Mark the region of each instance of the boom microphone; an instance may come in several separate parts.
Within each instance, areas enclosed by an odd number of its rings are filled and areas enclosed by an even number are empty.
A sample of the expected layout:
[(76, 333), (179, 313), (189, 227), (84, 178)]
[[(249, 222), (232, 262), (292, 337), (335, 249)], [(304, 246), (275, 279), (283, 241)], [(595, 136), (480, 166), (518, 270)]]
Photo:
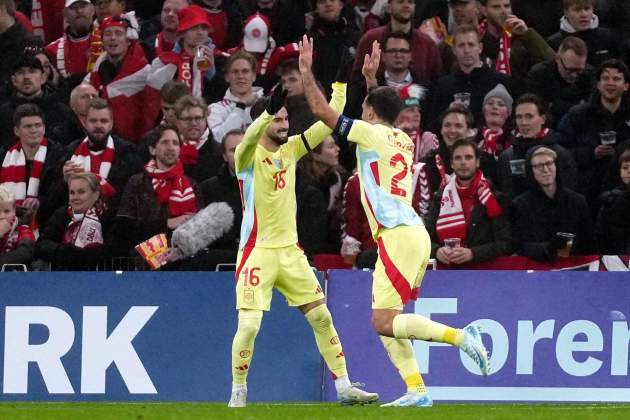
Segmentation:
[(232, 228), (234, 220), (234, 213), (228, 204), (224, 202), (211, 203), (173, 231), (171, 243), (172, 247), (176, 248), (182, 253), (184, 257), (191, 257), (220, 238)]

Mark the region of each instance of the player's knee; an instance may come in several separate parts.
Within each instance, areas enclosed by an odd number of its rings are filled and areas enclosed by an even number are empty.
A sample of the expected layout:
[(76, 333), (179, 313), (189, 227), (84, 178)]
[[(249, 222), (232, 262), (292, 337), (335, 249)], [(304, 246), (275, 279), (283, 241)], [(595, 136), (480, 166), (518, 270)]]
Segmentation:
[(393, 335), (392, 326), (392, 319), (380, 313), (373, 313), (372, 318), (372, 325), (374, 329), (379, 335), (391, 337)]
[(251, 339), (255, 338), (258, 333), (259, 332), (262, 318), (262, 311), (254, 310), (239, 310), (238, 329), (238, 334)]
[(305, 316), (310, 325), (315, 329), (322, 330), (330, 328), (333, 324), (332, 316), (326, 305), (319, 305), (311, 310), (305, 314)]

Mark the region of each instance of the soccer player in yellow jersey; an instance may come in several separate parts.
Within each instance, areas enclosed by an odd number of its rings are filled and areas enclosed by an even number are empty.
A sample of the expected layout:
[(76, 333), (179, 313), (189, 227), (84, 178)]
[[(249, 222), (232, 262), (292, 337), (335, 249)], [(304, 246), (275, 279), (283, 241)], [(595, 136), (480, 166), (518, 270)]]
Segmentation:
[[(328, 367), (334, 376), (338, 399), (343, 404), (363, 404), (378, 401), (378, 394), (363, 391), (349, 382), (344, 354), (321, 288), (298, 242), (295, 217), (296, 207), (295, 184), (297, 161), (331, 134), (332, 130), (319, 121), (303, 133), (287, 138), (288, 126), (288, 111), (283, 107), (284, 95), (277, 89), (266, 105), (266, 110), (252, 123), (235, 152), (235, 167), (244, 208), (236, 275), (236, 306), (238, 310), (238, 327), (232, 344), (232, 370), (233, 384), (229, 407), (245, 407), (247, 392), (246, 381), (254, 349), (254, 342), (260, 327), (263, 312), (270, 309), (273, 287), (277, 288), (286, 298), (289, 304), (300, 309), (313, 329), (317, 346)], [(331, 106), (339, 112), (345, 105), (345, 83), (334, 83)]]
[[(418, 314), (403, 314), (402, 309), (407, 302), (417, 298), (419, 287), (427, 265), (431, 246), (429, 236), (421, 220), (411, 206), (412, 193), (411, 166), (413, 162), (414, 145), (407, 135), (393, 126), (403, 103), (395, 90), (389, 87), (378, 87), (370, 90), (363, 103), (362, 120), (354, 120), (344, 116), (328, 105), (317, 88), (311, 71), (312, 55), (312, 42), (305, 35), (300, 45), (299, 67), (302, 74), (306, 98), (313, 113), (338, 134), (357, 144), (357, 165), (360, 181), (362, 203), (374, 238), (378, 247), (378, 258), (373, 276), (373, 309), (372, 324), (380, 336), (390, 358), (407, 385), (407, 394), (384, 406), (402, 406), (431, 407), (432, 401), (425, 387), (415, 358), (411, 340), (418, 339), (449, 343), (465, 351), (476, 363), (485, 376), (488, 372), (488, 358), (478, 326), (470, 325), (462, 329), (455, 329), (428, 319)], [(369, 86), (374, 81), (380, 58), (380, 48), (376, 40), (370, 55), (366, 55), (363, 71)]]

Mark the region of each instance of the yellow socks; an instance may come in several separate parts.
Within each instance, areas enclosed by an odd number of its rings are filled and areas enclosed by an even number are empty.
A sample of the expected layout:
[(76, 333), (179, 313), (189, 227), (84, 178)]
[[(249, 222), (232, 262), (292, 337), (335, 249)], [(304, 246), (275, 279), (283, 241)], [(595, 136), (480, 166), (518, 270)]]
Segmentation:
[(428, 341), (443, 342), (459, 347), (463, 344), (464, 338), (463, 330), (452, 328), (429, 319), (417, 314), (398, 314), (393, 321), (393, 333), (396, 338), (407, 339), (416, 339)]
[(336, 378), (347, 376), (347, 372), (345, 358), (339, 338), (333, 324), (332, 317), (326, 305), (322, 304), (312, 309), (305, 314), (306, 319), (313, 329), (317, 346), (329, 369)]
[(238, 385), (242, 385), (246, 384), (247, 377), (253, 354), (255, 340), (260, 327), (263, 314), (261, 310), (256, 310), (240, 309), (238, 315), (238, 327), (232, 343), (232, 370), (233, 384)]
[(386, 350), (389, 357), (407, 386), (407, 392), (427, 393), (426, 389), (420, 373), (411, 342), (406, 339), (399, 339), (383, 336), (379, 336)]

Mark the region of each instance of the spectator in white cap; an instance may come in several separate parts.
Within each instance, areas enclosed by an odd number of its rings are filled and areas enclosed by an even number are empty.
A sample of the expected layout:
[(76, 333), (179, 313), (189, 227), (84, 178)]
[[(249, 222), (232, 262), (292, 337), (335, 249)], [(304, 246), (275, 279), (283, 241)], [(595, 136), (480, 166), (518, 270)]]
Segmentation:
[(90, 72), (99, 56), (103, 53), (101, 35), (98, 26), (94, 24), (95, 9), (93, 4), (86, 0), (66, 0), (63, 14), (67, 27), (63, 36), (46, 46), (45, 51), (54, 67), (58, 70), (61, 76), (65, 78), (76, 76), (77, 82), (84, 77), (86, 73)]
[(503, 84), (497, 84), (497, 86), (487, 93), (483, 100), (481, 124), (478, 133), (480, 150), (490, 153), (497, 159), (501, 152), (509, 147), (512, 142), (510, 117), (512, 112), (513, 99)]
[[(257, 76), (256, 84), (262, 87), (266, 92), (278, 81), (278, 77), (277, 73), (279, 64), (288, 59), (293, 58), (297, 58), (299, 54), (297, 43), (292, 43), (277, 47), (271, 31), (271, 24), (268, 17), (260, 13), (256, 13), (246, 18), (243, 33), (242, 49), (253, 55), (256, 59), (257, 63)], [(233, 53), (238, 49), (233, 49), (228, 52)]]

